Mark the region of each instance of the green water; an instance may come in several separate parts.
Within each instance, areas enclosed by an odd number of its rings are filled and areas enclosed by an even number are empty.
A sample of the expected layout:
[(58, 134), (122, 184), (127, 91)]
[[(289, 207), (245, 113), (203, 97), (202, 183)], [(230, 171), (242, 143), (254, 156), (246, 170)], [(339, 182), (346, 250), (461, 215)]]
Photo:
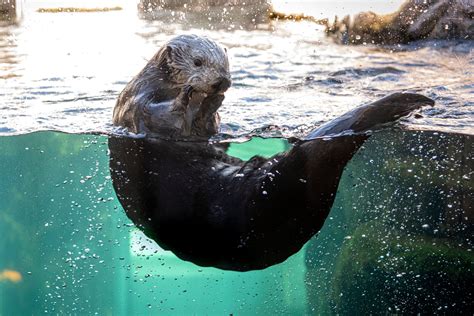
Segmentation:
[[(264, 270), (241, 273), (201, 267), (182, 261), (145, 238), (125, 215), (115, 195), (109, 175), (107, 137), (46, 132), (0, 138), (0, 268), (0, 277), (6, 270), (17, 271), (22, 279), (0, 278), (0, 315), (62, 314), (137, 315), (276, 315), (334, 314), (414, 312), (472, 312), (473, 254), (474, 197), (472, 137), (434, 133), (392, 131), (373, 136), (347, 166), (340, 184), (336, 201), (323, 229), (299, 252), (283, 263)], [(248, 143), (231, 145), (228, 153), (246, 159), (257, 154), (268, 156), (289, 148), (287, 141), (254, 139)]]

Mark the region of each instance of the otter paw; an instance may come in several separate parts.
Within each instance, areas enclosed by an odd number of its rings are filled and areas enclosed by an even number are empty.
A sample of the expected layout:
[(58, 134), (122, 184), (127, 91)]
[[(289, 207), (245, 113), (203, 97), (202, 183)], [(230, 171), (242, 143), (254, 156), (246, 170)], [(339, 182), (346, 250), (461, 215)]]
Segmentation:
[(189, 98), (191, 98), (193, 91), (194, 93), (194, 88), (192, 86), (188, 85), (187, 85), (182, 88), (182, 92)]

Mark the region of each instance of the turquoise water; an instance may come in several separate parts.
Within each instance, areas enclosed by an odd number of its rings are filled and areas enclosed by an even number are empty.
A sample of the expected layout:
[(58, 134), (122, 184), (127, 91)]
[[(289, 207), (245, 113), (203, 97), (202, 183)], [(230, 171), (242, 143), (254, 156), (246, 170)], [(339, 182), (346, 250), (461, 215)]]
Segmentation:
[[(125, 215), (113, 189), (110, 177), (107, 138), (102, 136), (41, 132), (0, 138), (0, 233), (0, 315), (58, 314), (141, 315), (155, 314), (166, 315), (255, 315), (355, 314), (368, 313), (455, 313), (473, 311), (473, 285), (474, 168), (473, 137), (464, 135), (427, 132), (387, 131), (373, 135), (346, 167), (333, 208), (322, 230), (301, 251), (282, 263), (264, 270), (241, 273), (201, 267), (181, 260), (144, 237)], [(246, 159), (257, 154), (270, 155), (286, 150), (289, 146), (285, 140), (256, 138), (244, 144), (231, 144), (228, 153)]]

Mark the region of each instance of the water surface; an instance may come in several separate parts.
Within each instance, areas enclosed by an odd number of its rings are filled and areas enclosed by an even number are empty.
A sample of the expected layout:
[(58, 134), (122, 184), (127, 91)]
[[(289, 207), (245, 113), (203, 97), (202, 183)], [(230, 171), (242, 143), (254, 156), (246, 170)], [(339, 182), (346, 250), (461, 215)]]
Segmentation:
[[(206, 35), (227, 46), (229, 50), (233, 86), (226, 94), (226, 99), (220, 111), (222, 119), (222, 133), (238, 136), (254, 131), (277, 135), (301, 137), (310, 129), (356, 106), (396, 91), (414, 91), (428, 95), (437, 101), (436, 108), (423, 110), (423, 118), (409, 120), (408, 125), (417, 128), (473, 133), (474, 122), (472, 41), (432, 42), (392, 47), (377, 48), (369, 45), (360, 47), (340, 46), (325, 38), (321, 27), (312, 23), (276, 22), (258, 26), (257, 30), (246, 24), (229, 24), (210, 21), (205, 16), (188, 24), (186, 14), (175, 14), (157, 21), (139, 20), (134, 3), (123, 3), (124, 10), (92, 13), (37, 13), (38, 7), (58, 7), (63, 2), (26, 2), (23, 20), (20, 25), (0, 26), (0, 135), (20, 134), (41, 130), (51, 130), (71, 132), (106, 132), (111, 130), (111, 114), (117, 96), (126, 84), (169, 37), (183, 33), (196, 33)], [(293, 5), (294, 11), (303, 10), (317, 15), (328, 14), (328, 5), (305, 2)], [(355, 11), (353, 3), (339, 6)]]

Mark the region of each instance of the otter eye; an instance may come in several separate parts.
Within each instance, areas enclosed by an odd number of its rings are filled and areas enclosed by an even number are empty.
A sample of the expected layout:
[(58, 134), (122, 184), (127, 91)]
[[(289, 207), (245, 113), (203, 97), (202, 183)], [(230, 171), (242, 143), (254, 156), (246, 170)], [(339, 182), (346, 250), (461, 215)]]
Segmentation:
[(198, 67), (202, 66), (202, 60), (200, 59), (194, 59), (194, 65)]

